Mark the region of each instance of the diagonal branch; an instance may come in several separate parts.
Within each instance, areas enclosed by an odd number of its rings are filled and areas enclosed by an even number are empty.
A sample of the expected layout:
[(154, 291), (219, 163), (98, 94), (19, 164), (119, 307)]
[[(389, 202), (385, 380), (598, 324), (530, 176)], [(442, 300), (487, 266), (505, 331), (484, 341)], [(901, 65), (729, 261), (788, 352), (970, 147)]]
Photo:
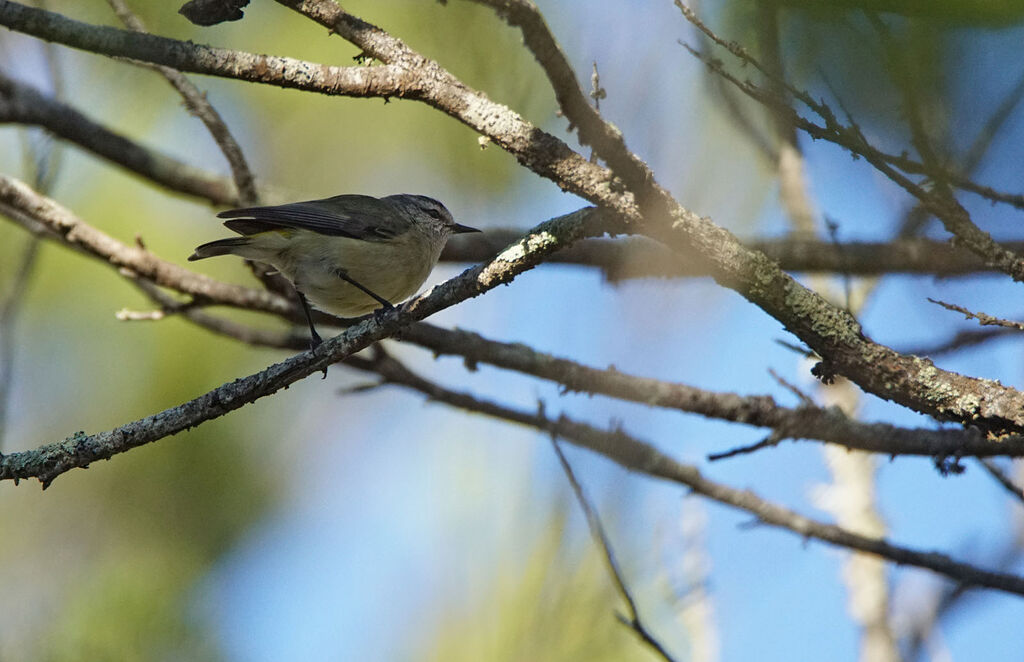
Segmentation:
[(995, 317), (981, 312), (973, 312), (961, 306), (930, 298), (927, 298), (929, 302), (936, 304), (947, 310), (963, 314), (966, 320), (977, 319), (980, 326), (996, 326), (1017, 331), (1024, 331), (1024, 323)]
[(873, 554), (900, 564), (925, 568), (965, 584), (996, 589), (1024, 596), (1024, 577), (981, 569), (936, 552), (922, 552), (890, 543), (886, 540), (857, 534), (837, 526), (817, 521), (765, 500), (749, 490), (738, 490), (705, 478), (696, 467), (682, 463), (662, 453), (652, 445), (634, 438), (620, 429), (604, 430), (561, 416), (555, 420), (538, 413), (530, 413), (478, 398), (466, 393), (450, 390), (422, 378), (400, 364), (386, 358), (377, 361), (354, 359), (347, 363), (360, 369), (376, 372), (388, 383), (399, 385), (422, 393), (429, 398), (459, 408), (534, 428), (604, 456), (628, 470), (678, 483), (701, 495), (752, 514), (762, 523), (794, 532), (805, 538), (814, 538), (837, 546)]
[(627, 605), (628, 616), (618, 615), (620, 620), (629, 627), (647, 644), (667, 662), (673, 662), (674, 658), (657, 639), (641, 619), (637, 604), (626, 583), (612, 548), (611, 543), (598, 514), (587, 498), (569, 462), (561, 448), (556, 436), (552, 436), (552, 446), (572, 488), (574, 494), (584, 513), (593, 538), (597, 540), (601, 548), (607, 565), (617, 588)]
[(437, 355), (461, 355), (469, 364), (484, 363), (528, 374), (561, 384), (565, 390), (601, 394), (650, 406), (669, 408), (747, 425), (771, 428), (777, 438), (809, 439), (828, 441), (853, 449), (897, 455), (919, 455), (931, 457), (1024, 455), (1024, 437), (1015, 436), (989, 440), (978, 428), (955, 429), (904, 428), (883, 423), (865, 423), (849, 418), (836, 408), (801, 407), (793, 408), (779, 406), (771, 396), (742, 396), (732, 393), (715, 392), (683, 384), (635, 376), (612, 369), (603, 370), (537, 351), (523, 344), (495, 342), (472, 332), (458, 329), (446, 330), (427, 324), (418, 324), (404, 332), (403, 338), (428, 348)]
[[(253, 206), (259, 204), (259, 197), (256, 187), (254, 177), (240, 146), (221, 116), (203, 93), (181, 73), (169, 67), (157, 66), (155, 68), (181, 96), (188, 110), (201, 120), (227, 159), (238, 193), (240, 206)], [(131, 10), (123, 0), (107, 0), (117, 17), (130, 29), (142, 33), (147, 32), (143, 23)]]
[(582, 144), (592, 146), (595, 151), (635, 194), (644, 194), (654, 177), (647, 164), (630, 151), (620, 130), (604, 120), (598, 109), (590, 104), (569, 62), (536, 5), (530, 0), (472, 0), (477, 3), (491, 7), (505, 21), (521, 30), (525, 47), (534, 55), (547, 76), (563, 115), (576, 127)]
[(169, 189), (206, 199), (216, 204), (235, 205), (240, 201), (230, 180), (183, 163), (158, 151), (147, 148), (95, 122), (71, 106), (44, 94), (28, 84), (13, 80), (0, 72), (0, 122), (14, 122), (38, 126), (107, 160)]
[(222, 283), (161, 259), (138, 246), (128, 246), (92, 227), (52, 200), (35, 192), (25, 184), (15, 179), (0, 175), (0, 210), (29, 231), (53, 238), (65, 245), (99, 259), (112, 267), (129, 269), (159, 285), (174, 288), (181, 292), (202, 298), (212, 297), (229, 305), (285, 315), (292, 307), (281, 297), (272, 293)]
[[(771, 438), (757, 448), (777, 445), (784, 438), (826, 441), (853, 449), (892, 455), (917, 455), (935, 458), (958, 457), (1024, 456), (1024, 437), (1016, 436), (988, 439), (977, 428), (961, 429), (906, 428), (884, 423), (867, 423), (848, 418), (840, 409), (809, 406), (790, 408), (778, 405), (771, 396), (747, 396), (701, 389), (684, 384), (634, 376), (612, 369), (603, 370), (540, 352), (520, 343), (505, 343), (489, 340), (478, 334), (460, 329), (444, 329), (421, 321), (403, 330), (401, 340), (422, 346), (437, 355), (460, 355), (468, 365), (483, 363), (560, 383), (566, 391), (594, 393), (646, 405), (674, 409), (716, 419), (772, 429)], [(144, 279), (132, 278), (133, 282), (161, 307), (158, 316), (177, 314), (208, 330), (251, 344), (282, 349), (302, 350), (309, 344), (303, 335), (259, 330), (211, 315), (168, 296)], [(142, 319), (155, 319), (151, 313)]]

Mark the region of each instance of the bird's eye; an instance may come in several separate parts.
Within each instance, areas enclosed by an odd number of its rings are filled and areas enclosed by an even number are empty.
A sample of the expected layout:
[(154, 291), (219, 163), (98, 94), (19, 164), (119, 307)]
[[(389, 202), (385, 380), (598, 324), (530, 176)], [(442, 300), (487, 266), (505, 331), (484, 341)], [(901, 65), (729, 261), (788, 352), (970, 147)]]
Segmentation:
[(429, 208), (425, 210), (427, 214), (436, 220), (440, 220), (441, 216), (440, 212), (436, 209), (432, 208)]

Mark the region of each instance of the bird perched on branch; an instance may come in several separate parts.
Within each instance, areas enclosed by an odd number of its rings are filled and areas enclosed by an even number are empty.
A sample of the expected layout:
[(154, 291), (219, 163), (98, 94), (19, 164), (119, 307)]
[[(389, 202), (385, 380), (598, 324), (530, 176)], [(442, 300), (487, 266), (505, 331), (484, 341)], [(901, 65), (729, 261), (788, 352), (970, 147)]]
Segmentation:
[(188, 259), (192, 261), (227, 254), (270, 264), (293, 284), (301, 301), (311, 333), (311, 349), (323, 342), (313, 324), (309, 303), (322, 310), (343, 317), (357, 317), (401, 302), (416, 292), (432, 271), (447, 240), (453, 234), (480, 231), (457, 223), (441, 202), (423, 195), (401, 194), (380, 198), (348, 194), (323, 199), (272, 206), (235, 209), (219, 213), (226, 227), (240, 235), (199, 245)]

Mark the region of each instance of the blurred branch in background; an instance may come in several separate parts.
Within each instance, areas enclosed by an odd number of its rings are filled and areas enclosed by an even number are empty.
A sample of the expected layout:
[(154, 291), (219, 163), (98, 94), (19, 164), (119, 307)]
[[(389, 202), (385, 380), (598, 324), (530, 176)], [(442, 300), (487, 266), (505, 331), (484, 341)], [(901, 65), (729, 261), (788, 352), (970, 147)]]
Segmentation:
[[(41, 242), (37, 237), (30, 237), (24, 244), (20, 257), (0, 301), (0, 452), (4, 451), (9, 427), (9, 410), (15, 370), (15, 329), (20, 311), (24, 309), (28, 292), (36, 266)], [(23, 169), (29, 175), (35, 189), (44, 194), (49, 194), (59, 176), (63, 159), (63, 145), (55, 142), (51, 135), (25, 129), (19, 132)], [(45, 44), (42, 49), (50, 85), (56, 96), (64, 95), (64, 80), (61, 66), (53, 45)], [(0, 91), (6, 80), (0, 72)], [(0, 99), (0, 115), (3, 111), (4, 105)], [(6, 48), (0, 48), (0, 52), (5, 54)]]
[(41, 241), (35, 237), (30, 237), (24, 244), (21, 260), (14, 272), (13, 277), (0, 301), (0, 451), (5, 450), (8, 428), (8, 413), (14, 376), (15, 342), (15, 328), (18, 314), (25, 304), (25, 299), (35, 265)]
[(620, 621), (635, 632), (641, 640), (668, 662), (673, 662), (674, 658), (641, 619), (637, 603), (629, 589), (599, 515), (589, 501), (570, 464), (559, 444), (557, 437), (553, 435), (551, 440), (552, 446), (565, 473), (578, 503), (583, 511), (592, 536), (600, 547), (618, 592), (627, 605), (627, 615), (617, 614)]
[(12, 79), (0, 73), (0, 122), (40, 126), (56, 136), (75, 144), (113, 163), (137, 173), (142, 177), (166, 188), (206, 199), (216, 204), (231, 205), (238, 203), (238, 199), (230, 180), (201, 170), (143, 146), (93, 121), (71, 106), (43, 94), (32, 86)]

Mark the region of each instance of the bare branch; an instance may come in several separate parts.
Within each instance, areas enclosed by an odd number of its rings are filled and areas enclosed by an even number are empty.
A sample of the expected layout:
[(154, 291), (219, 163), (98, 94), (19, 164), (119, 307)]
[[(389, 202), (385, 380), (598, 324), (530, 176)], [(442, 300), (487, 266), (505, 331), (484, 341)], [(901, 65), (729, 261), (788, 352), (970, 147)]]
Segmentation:
[(1007, 320), (999, 318), (983, 313), (978, 313), (972, 312), (963, 307), (953, 304), (930, 298), (928, 298), (928, 301), (951, 311), (960, 313), (964, 315), (966, 319), (977, 319), (980, 326), (996, 326), (1019, 331), (1024, 331), (1024, 323)]
[[(169, 67), (158, 66), (154, 68), (181, 94), (188, 110), (202, 121), (228, 161), (238, 193), (240, 206), (252, 206), (258, 204), (259, 198), (254, 178), (239, 144), (235, 139), (223, 119), (204, 94), (181, 73)], [(111, 7), (120, 20), (130, 29), (142, 33), (148, 32), (143, 23), (131, 10), (123, 0), (107, 0)]]
[[(673, 384), (580, 365), (571, 361), (539, 353), (521, 345), (498, 343), (466, 331), (443, 331), (432, 326), (415, 325), (404, 332), (405, 339), (421, 344), (438, 354), (457, 354), (471, 361), (485, 362), (555, 381), (572, 390), (594, 392), (651, 405), (674, 408), (716, 418), (772, 428), (780, 437), (822, 439), (864, 450), (894, 454), (918, 454), (932, 457), (1010, 455), (1024, 454), (1024, 441), (1014, 437), (989, 441), (979, 429), (957, 430), (908, 429), (882, 424), (863, 424), (832, 411), (808, 407), (793, 409), (781, 408), (768, 396), (743, 397), (727, 393), (716, 393), (681, 384)], [(0, 202), (47, 226), (51, 237), (133, 275), (196, 297), (202, 301), (270, 312), (292, 320), (296, 313), (293, 303), (270, 292), (221, 283), (155, 257), (141, 247), (124, 245), (81, 221), (55, 203), (36, 194), (18, 181), (0, 177)]]
[[(617, 176), (621, 177), (627, 187), (639, 196), (645, 195), (654, 176), (646, 164), (628, 149), (621, 131), (603, 119), (598, 109), (590, 104), (568, 60), (535, 4), (529, 0), (472, 0), (494, 9), (498, 15), (512, 26), (520, 28), (526, 47), (535, 57), (547, 76), (563, 114), (577, 129), (581, 144), (591, 146)], [(284, 4), (291, 3), (278, 0)]]
[(216, 334), (253, 345), (295, 351), (303, 351), (309, 348), (308, 335), (304, 332), (280, 332), (256, 328), (217, 316), (208, 313), (189, 302), (182, 302), (171, 296), (149, 281), (132, 273), (122, 274), (160, 307), (158, 311), (162, 319), (171, 316), (180, 316), (195, 324)]
[(382, 31), (344, 12), (336, 4), (311, 1), (297, 4), (323, 13), (316, 18), (355, 43), (366, 44), (367, 54), (400, 63), (373, 67), (336, 68), (239, 53), (83, 24), (9, 2), (0, 5), (0, 24), (78, 47), (175, 66), (181, 69), (351, 96), (406, 96), (433, 105), (491, 138), (529, 168), (610, 211), (607, 228), (617, 232), (632, 227), (681, 250), (701, 252), (714, 267), (713, 276), (769, 313), (826, 359), (814, 372), (823, 378), (842, 373), (869, 392), (939, 418), (970, 422), (996, 430), (1024, 429), (1024, 395), (990, 380), (973, 379), (936, 368), (930, 361), (901, 355), (867, 339), (854, 319), (788, 277), (764, 256), (744, 249), (730, 233), (677, 204), (666, 191), (652, 181), (642, 197), (643, 212), (632, 195), (623, 192), (611, 173), (589, 162), (558, 139), (535, 128), (512, 111), (471, 90), (440, 67)]
[(571, 466), (559, 445), (557, 437), (553, 435), (551, 442), (561, 466), (584, 513), (593, 538), (597, 541), (603, 552), (604, 557), (617, 589), (627, 605), (628, 617), (619, 616), (620, 620), (629, 627), (664, 660), (670, 662), (674, 659), (641, 620), (636, 602), (628, 588), (618, 564), (609, 539), (598, 514), (587, 498)]
[(96, 123), (74, 108), (43, 94), (27, 84), (13, 80), (0, 73), (0, 122), (15, 122), (38, 126), (115, 164), (123, 167), (169, 189), (206, 199), (216, 204), (233, 205), (240, 202), (230, 181), (220, 176), (208, 173), (141, 145)]
[(63, 244), (97, 258), (115, 268), (128, 269), (156, 283), (197, 297), (212, 298), (229, 305), (285, 315), (292, 308), (281, 296), (219, 282), (158, 258), (141, 247), (126, 245), (87, 224), (49, 198), (40, 195), (18, 180), (0, 175), (0, 209), (13, 220), (32, 232), (39, 232), (38, 224), (44, 228), (48, 235)]
[(710, 391), (683, 384), (634, 376), (612, 369), (602, 370), (540, 352), (522, 344), (500, 343), (465, 330), (443, 330), (430, 325), (417, 324), (403, 333), (404, 340), (419, 344), (440, 355), (457, 355), (472, 363), (484, 363), (521, 372), (562, 384), (566, 390), (601, 394), (650, 406), (670, 408), (743, 424), (771, 428), (779, 438), (824, 440), (854, 449), (896, 455), (908, 454), (935, 457), (960, 456), (1016, 456), (1024, 454), (1024, 437), (1013, 436), (990, 440), (977, 428), (953, 429), (903, 428), (882, 423), (863, 423), (847, 417), (837, 408), (825, 409), (807, 406), (792, 408), (781, 407), (769, 396), (740, 396), (736, 394)]
[[(987, 233), (976, 226), (968, 213), (946, 189), (948, 184), (955, 184), (955, 177), (950, 176), (932, 159), (927, 159), (925, 165), (915, 164), (915, 170), (932, 178), (940, 184), (930, 191), (897, 170), (896, 163), (906, 163), (909, 159), (897, 159), (884, 153), (870, 145), (855, 125), (843, 126), (836, 121), (834, 113), (824, 103), (816, 102), (807, 94), (787, 85), (786, 89), (826, 120), (823, 126), (817, 125), (801, 116), (787, 104), (785, 100), (749, 81), (742, 81), (725, 70), (719, 61), (686, 46), (691, 53), (706, 64), (710, 69), (765, 106), (789, 117), (793, 124), (813, 137), (827, 140), (843, 147), (863, 157), (880, 172), (920, 201), (925, 210), (936, 216), (950, 233), (956, 236), (961, 244), (1018, 281), (1024, 281), (1024, 258), (1003, 248)], [(750, 62), (754, 59), (741, 49), (739, 54), (733, 52), (745, 62)], [(927, 154), (925, 142), (918, 140), (919, 147)], [(723, 46), (729, 42), (716, 38)], [(677, 6), (684, 6), (677, 0)]]
[(921, 552), (890, 543), (883, 539), (856, 534), (840, 527), (819, 522), (767, 501), (748, 490), (738, 490), (706, 479), (696, 467), (679, 462), (663, 454), (653, 446), (628, 435), (622, 429), (604, 430), (561, 416), (557, 419), (522, 411), (447, 389), (420, 377), (395, 361), (355, 360), (348, 362), (355, 367), (376, 372), (388, 382), (419, 391), (429, 398), (446, 404), (537, 429), (604, 456), (629, 470), (680, 484), (701, 495), (752, 514), (762, 523), (792, 531), (805, 538), (813, 538), (838, 546), (879, 556), (899, 564), (926, 568), (962, 583), (1004, 591), (1024, 596), (1024, 578), (1013, 574), (988, 571), (957, 561), (937, 552)]

